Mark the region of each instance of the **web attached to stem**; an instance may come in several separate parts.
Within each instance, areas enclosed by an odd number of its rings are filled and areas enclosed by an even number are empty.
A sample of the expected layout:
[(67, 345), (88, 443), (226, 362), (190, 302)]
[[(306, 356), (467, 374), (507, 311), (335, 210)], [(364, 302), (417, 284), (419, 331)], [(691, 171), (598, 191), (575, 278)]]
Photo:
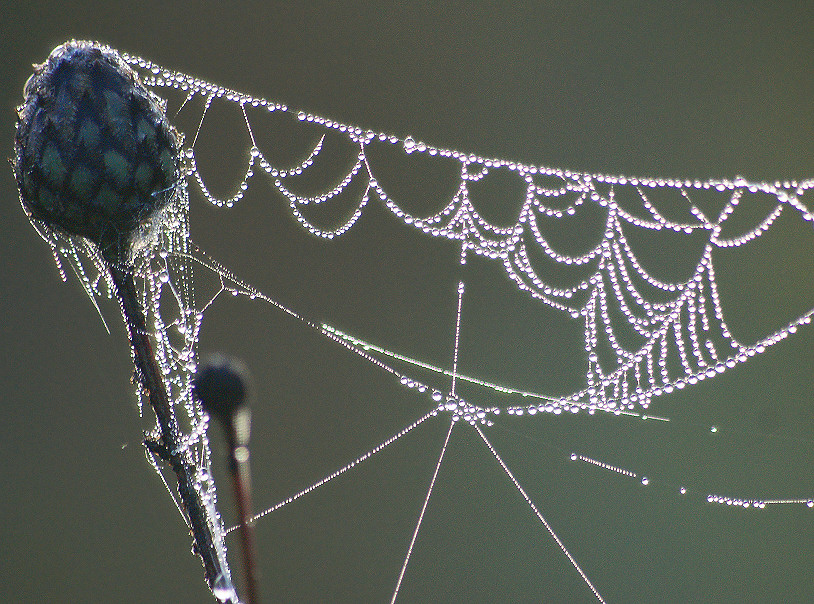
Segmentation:
[[(194, 373), (201, 326), (210, 307), (229, 294), (267, 303), (388, 375), (425, 403), (413, 422), (353, 460), (257, 515), (261, 519), (340, 477), (436, 416), (448, 416), (450, 424), (401, 573), (394, 580), (397, 596), (454, 425), (471, 423), (511, 482), (599, 601), (603, 598), (489, 440), (488, 430), (500, 415), (603, 413), (664, 421), (648, 412), (653, 399), (715, 377), (762, 353), (812, 321), (813, 307), (751, 341), (743, 341), (727, 325), (716, 275), (715, 254), (753, 244), (789, 214), (811, 231), (814, 216), (805, 203), (814, 181), (752, 182), (740, 177), (717, 180), (639, 178), (575, 172), (486, 157), (433, 146), (415, 139), (362, 129), (218, 86), (156, 65), (139, 57), (122, 55), (152, 89), (186, 95), (178, 112), (200, 111), (195, 133), (187, 132), (186, 182), (180, 183), (176, 202), (134, 255), (159, 359), (175, 406), (183, 408), (203, 487), (214, 495), (205, 418), (190, 396), (190, 376)], [(462, 317), (467, 318), (467, 287), (463, 279), (457, 286), (457, 312), (448, 334), (456, 336), (445, 365), (395, 350), (366, 336), (303, 315), (239, 278), (192, 243), (189, 230), (187, 183), (194, 183), (209, 203), (229, 208), (241, 201), (258, 174), (265, 174), (274, 189), (287, 200), (290, 213), (308, 234), (328, 242), (348, 237), (373, 204), (385, 209), (396, 221), (422, 235), (454, 243), (461, 266), (479, 258), (501, 269), (521, 295), (577, 324), (582, 332), (582, 380), (577, 388), (551, 393), (473, 376), (459, 369), (458, 356), (467, 346), (459, 340)], [(230, 106), (242, 115), (249, 141), (244, 172), (234, 195), (222, 197), (212, 192), (199, 166), (196, 143), (214, 104)], [(442, 163), (451, 183), (447, 197), (408, 209), (380, 172), (381, 154)], [(110, 287), (91, 246), (45, 233), (57, 260), (65, 259), (90, 295), (110, 296)], [(287, 119), (290, 127), (302, 126), (302, 138), (313, 137), (311, 146), (296, 161), (278, 162), (260, 140), (258, 124), (269, 114)], [(515, 182), (518, 199), (502, 200), (502, 219), (490, 219), (474, 200), (481, 185), (496, 176)], [(813, 504), (810, 498), (768, 499), (707, 495), (708, 502), (757, 508), (776, 503)], [(647, 476), (574, 452), (569, 458), (649, 484)], [(212, 294), (196, 301), (194, 284), (200, 272), (218, 283)], [(669, 260), (666, 267), (647, 264), (653, 236), (667, 242), (655, 244)], [(337, 206), (327, 222), (319, 208)], [(341, 160), (325, 159), (337, 150)], [(309, 178), (327, 186), (308, 185)]]

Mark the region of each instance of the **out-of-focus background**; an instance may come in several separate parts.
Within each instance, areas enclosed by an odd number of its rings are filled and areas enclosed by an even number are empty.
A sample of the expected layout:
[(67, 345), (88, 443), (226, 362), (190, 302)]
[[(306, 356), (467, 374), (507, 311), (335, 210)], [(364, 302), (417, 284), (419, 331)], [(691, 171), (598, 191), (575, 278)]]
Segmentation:
[[(0, 112), (6, 125), (6, 155), (11, 158), (16, 106), (32, 65), (69, 38), (92, 38), (182, 72), (342, 121), (484, 156), (607, 174), (695, 178), (804, 179), (814, 176), (814, 70), (814, 13), (783, 2), (764, 10), (736, 2), (659, 7), (646, 3), (535, 2), (508, 7), (493, 2), (395, 7), (382, 3), (300, 3), (209, 6), (196, 3), (31, 2), (5, 7), (0, 25)], [(813, 330), (809, 328), (733, 371), (655, 402), (651, 411), (677, 420), (669, 426), (583, 415), (506, 421), (488, 435), (601, 593), (611, 602), (804, 601), (811, 599), (814, 511), (803, 506), (738, 510), (699, 504), (699, 491), (747, 497), (814, 496), (811, 456)], [(11, 601), (206, 602), (209, 597), (181, 519), (143, 455), (127, 343), (115, 303), (101, 305), (112, 332), (109, 336), (74, 278), (62, 285), (49, 252), (23, 216), (10, 167), (0, 174), (0, 382), (4, 400), (0, 430), (1, 593)], [(229, 212), (212, 209), (193, 192), (192, 237), (223, 264), (295, 310), (402, 352), (449, 365), (457, 279), (456, 248), (409, 230), (377, 209), (343, 240), (325, 244), (297, 228), (282, 199), (255, 180), (244, 204)], [(201, 351), (223, 350), (246, 358), (258, 382), (253, 436), (256, 508), (274, 504), (373, 447), (429, 408), (372, 367), (265, 306), (229, 298), (213, 306), (204, 324)], [(438, 418), (340, 479), (257, 523), (265, 601), (384, 601), (392, 592), (446, 428)], [(591, 601), (592, 596), (471, 431), (456, 429), (403, 583), (401, 601)], [(473, 259), (466, 275), (475, 294), (466, 300), (462, 366), (493, 380), (568, 391), (581, 375), (575, 326), (547, 324), (548, 315), (518, 295), (498, 266)], [(812, 233), (789, 220), (767, 244), (721, 260), (719, 273), (728, 314), (738, 334), (765, 334), (812, 307)], [(225, 111), (207, 116), (201, 162), (223, 194), (237, 181), (248, 141), (239, 113)], [(654, 489), (581, 465), (563, 463), (571, 449), (652, 475)], [(659, 482), (697, 487), (696, 498), (682, 499)], [(233, 520), (227, 480), (221, 480), (221, 508)], [(237, 543), (230, 538), (234, 571), (239, 578)], [(721, 425), (716, 441), (705, 426)], [(224, 451), (215, 436), (216, 464)]]

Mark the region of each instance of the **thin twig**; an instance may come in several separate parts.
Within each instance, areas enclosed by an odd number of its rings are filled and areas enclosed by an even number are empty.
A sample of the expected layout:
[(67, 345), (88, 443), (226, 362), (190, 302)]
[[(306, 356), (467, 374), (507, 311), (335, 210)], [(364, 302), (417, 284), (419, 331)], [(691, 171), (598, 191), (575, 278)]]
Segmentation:
[(256, 561), (257, 557), (254, 539), (250, 473), (249, 464), (249, 450), (247, 444), (239, 441), (238, 431), (233, 425), (227, 436), (230, 451), (229, 460), (230, 472), (239, 514), (241, 528), (240, 533), (241, 546), (246, 583), (246, 590), (245, 597), (248, 604), (259, 604), (259, 585)]
[(224, 557), (218, 554), (222, 549), (215, 529), (217, 521), (202, 500), (202, 494), (196, 486), (196, 467), (189, 450), (181, 441), (181, 432), (163, 380), (157, 364), (146, 326), (146, 321), (139, 302), (132, 272), (108, 261), (108, 266), (128, 329), (139, 380), (147, 395), (157, 418), (161, 434), (161, 443), (144, 443), (154, 450), (171, 466), (177, 477), (180, 498), (188, 517), (196, 551), (202, 560), (207, 582), (214, 595), (225, 602), (239, 604)]
[(223, 426), (226, 436), (228, 448), (227, 466), (231, 477), (240, 521), (240, 536), (245, 578), (245, 597), (247, 604), (259, 604), (259, 585), (253, 529), (249, 459), (249, 447), (251, 412), (248, 402), (251, 382), (247, 368), (239, 360), (217, 354), (211, 356), (198, 370), (192, 384), (193, 395), (200, 403), (204, 411)]

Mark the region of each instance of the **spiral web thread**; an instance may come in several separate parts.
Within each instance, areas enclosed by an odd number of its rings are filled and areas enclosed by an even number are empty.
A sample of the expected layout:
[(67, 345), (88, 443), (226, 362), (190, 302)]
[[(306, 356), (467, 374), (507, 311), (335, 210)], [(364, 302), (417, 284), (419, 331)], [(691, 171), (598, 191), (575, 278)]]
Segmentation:
[[(227, 199), (215, 198), (195, 164), (194, 147), (187, 150), (190, 174), (209, 203), (231, 206), (242, 198), (257, 168), (269, 174), (275, 187), (289, 200), (291, 213), (311, 234), (328, 239), (341, 236), (356, 223), (373, 194), (398, 218), (429, 235), (460, 241), (462, 263), (470, 252), (500, 262), (517, 287), (536, 299), (583, 322), (588, 363), (584, 390), (512, 411), (610, 411), (646, 409), (652, 398), (717, 375), (760, 353), (811, 321), (814, 308), (752, 345), (738, 342), (727, 327), (719, 300), (711, 251), (745, 245), (768, 231), (784, 211), (797, 211), (803, 220), (814, 224), (814, 216), (799, 199), (814, 186), (814, 180), (765, 183), (740, 179), (712, 181), (639, 178), (582, 173), (530, 165), (437, 148), (416, 140), (361, 129), (228, 89), (125, 55), (130, 65), (146, 71), (145, 83), (150, 86), (175, 88), (205, 100), (201, 123), (215, 98), (239, 105), (254, 143), (246, 107), (261, 107), (268, 111), (293, 113), (298, 119), (342, 134), (358, 148), (357, 160), (336, 186), (316, 196), (300, 196), (287, 189), (286, 178), (304, 173), (319, 160), (324, 136), (298, 166), (284, 168), (273, 166), (255, 144), (251, 147), (244, 177), (234, 195)], [(365, 151), (373, 140), (402, 146), (405, 153), (454, 158), (461, 164), (458, 191), (439, 213), (422, 217), (410, 215), (379, 185)], [(691, 235), (702, 231), (707, 242), (691, 276), (682, 282), (667, 282), (654, 277), (642, 266), (624, 234), (631, 227)], [(488, 223), (469, 201), (468, 185), (498, 170), (509, 170), (526, 183), (526, 195), (516, 223), (506, 228)], [(590, 203), (606, 211), (604, 235), (594, 247), (576, 256), (555, 251), (546, 239), (539, 224), (547, 218), (560, 219), (571, 216)], [(313, 224), (301, 213), (304, 206), (330, 202), (358, 178), (366, 185), (355, 210), (344, 223), (328, 231)], [(578, 284), (563, 289), (538, 277), (530, 253), (542, 253), (556, 263), (568, 266), (591, 265), (594, 270)], [(724, 234), (725, 223), (739, 205), (753, 201), (749, 197), (772, 200), (774, 207), (756, 227), (737, 235)], [(654, 189), (683, 199), (692, 219), (680, 222), (665, 217), (647, 198)], [(612, 306), (644, 342), (633, 350), (617, 339)], [(712, 192), (725, 200), (722, 210), (711, 216), (693, 202), (695, 192)], [(605, 371), (596, 354), (600, 343), (609, 345), (616, 357), (616, 367)], [(636, 198), (647, 215), (637, 216), (615, 200), (621, 196)], [(647, 299), (648, 288), (661, 294)]]
[[(646, 412), (653, 398), (715, 376), (759, 354), (811, 322), (814, 308), (752, 344), (739, 343), (727, 327), (719, 298), (711, 253), (717, 249), (744, 246), (767, 232), (783, 212), (794, 212), (809, 225), (814, 217), (801, 200), (814, 185), (814, 181), (751, 182), (739, 177), (729, 180), (692, 180), (639, 178), (583, 173), (524, 164), (439, 148), (415, 140), (362, 129), (219, 86), (156, 65), (144, 59), (124, 54), (123, 59), (140, 72), (147, 87), (176, 89), (188, 95), (184, 104), (198, 96), (204, 101), (199, 130), (213, 101), (231, 103), (241, 109), (251, 141), (245, 172), (235, 195), (222, 200), (211, 193), (195, 162), (195, 136), (185, 151), (187, 179), (179, 184), (177, 200), (135, 254), (136, 273), (142, 278), (144, 302), (155, 330), (156, 352), (175, 406), (184, 408), (189, 430), (188, 442), (200, 471), (200, 486), (214, 504), (215, 497), (204, 416), (190, 395), (190, 378), (196, 367), (196, 346), (204, 311), (220, 294), (244, 295), (271, 304), (396, 377), (405, 386), (431, 399), (431, 411), (387, 440), (322, 479), (256, 516), (271, 513), (357, 466), (434, 415), (448, 413), (452, 421), (472, 424), (511, 480), (600, 602), (602, 598), (477, 425), (491, 426), (496, 414), (604, 412), (663, 420)], [(194, 181), (211, 204), (230, 207), (243, 197), (256, 170), (268, 174), (274, 187), (288, 199), (291, 214), (314, 237), (337, 239), (353, 227), (370, 201), (378, 198), (394, 217), (428, 235), (459, 242), (462, 265), (471, 253), (500, 263), (517, 288), (527, 295), (583, 324), (586, 365), (584, 388), (561, 397), (525, 391), (464, 375), (394, 352), (330, 326), (309, 321), (243, 281), (199, 250), (189, 238), (187, 182)], [(286, 167), (272, 165), (255, 141), (247, 108), (291, 114), (298, 120), (344, 137), (358, 150), (354, 163), (335, 186), (315, 196), (298, 196), (287, 185), (287, 179), (304, 174), (320, 160), (324, 135), (298, 164)], [(412, 216), (380, 185), (366, 151), (373, 141), (400, 147), (404, 153), (454, 159), (461, 165), (457, 190), (440, 211), (429, 216)], [(656, 278), (643, 267), (625, 235), (635, 228), (704, 238), (705, 243), (689, 278), (675, 282)], [(491, 225), (475, 208), (469, 197), (469, 186), (496, 171), (508, 171), (526, 184), (515, 225)], [(90, 296), (110, 296), (111, 288), (91, 246), (39, 229), (61, 267), (66, 260)], [(605, 214), (596, 245), (575, 255), (560, 252), (547, 240), (545, 225), (571, 217), (589, 207)], [(362, 192), (350, 217), (332, 230), (312, 224), (302, 211), (305, 206), (330, 203), (353, 183), (362, 183)], [(455, 381), (468, 381), (499, 392), (521, 395), (529, 403), (504, 407), (483, 407), (463, 400), (455, 391)], [(543, 256), (557, 265), (583, 268), (588, 275), (572, 286), (562, 287), (546, 281), (535, 268), (535, 256)], [(763, 220), (744, 233), (728, 234), (726, 224), (739, 205), (755, 202), (771, 205)], [(196, 306), (191, 269), (197, 264), (218, 277), (221, 289), (202, 305)], [(392, 368), (393, 360), (452, 378), (452, 387), (448, 393)], [(743, 499), (709, 494), (708, 502), (758, 508), (774, 503), (812, 504), (811, 499)], [(668, 196), (688, 210), (683, 221), (666, 217), (649, 198), (654, 195)], [(648, 483), (646, 476), (574, 453), (571, 458)], [(716, 212), (694, 202), (697, 195), (718, 198)], [(635, 341), (616, 336), (620, 327), (636, 333)], [(602, 347), (612, 349), (614, 360), (600, 360)], [(465, 284), (459, 284), (458, 326)], [(81, 257), (90, 258), (97, 270), (87, 268)]]

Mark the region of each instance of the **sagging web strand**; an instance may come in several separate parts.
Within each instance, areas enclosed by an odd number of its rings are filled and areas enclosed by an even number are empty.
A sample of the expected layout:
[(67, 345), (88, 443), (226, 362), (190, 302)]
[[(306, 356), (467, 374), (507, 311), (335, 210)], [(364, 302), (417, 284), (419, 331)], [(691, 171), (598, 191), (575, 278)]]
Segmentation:
[[(814, 185), (814, 180), (756, 183), (740, 178), (712, 181), (638, 178), (582, 173), (530, 165), (434, 147), (411, 139), (365, 130), (215, 85), (157, 66), (141, 58), (125, 56), (126, 61), (145, 72), (145, 84), (175, 88), (187, 93), (187, 102), (197, 95), (205, 99), (201, 125), (214, 98), (239, 105), (252, 141), (246, 172), (234, 197), (219, 200), (209, 190), (195, 163), (194, 148), (187, 149), (189, 172), (210, 204), (230, 206), (242, 198), (257, 167), (271, 176), (275, 187), (288, 199), (292, 215), (313, 235), (329, 239), (341, 236), (357, 222), (373, 193), (398, 219), (430, 235), (460, 241), (463, 259), (470, 253), (499, 261), (520, 290), (584, 323), (584, 342), (588, 361), (584, 388), (567, 396), (551, 397), (536, 410), (550, 412), (596, 410), (616, 412), (648, 407), (652, 398), (721, 373), (760, 353), (811, 321), (813, 309), (751, 346), (738, 342), (728, 329), (721, 310), (712, 258), (713, 249), (742, 246), (766, 232), (787, 207), (796, 210), (806, 222), (814, 219), (798, 198)], [(359, 149), (355, 163), (336, 186), (316, 196), (299, 196), (286, 187), (286, 178), (304, 174), (319, 158), (324, 135), (300, 163), (288, 168), (271, 165), (257, 145), (245, 107), (262, 108), (270, 112), (283, 112), (344, 136)], [(430, 216), (415, 216), (403, 210), (378, 181), (368, 159), (367, 148), (374, 140), (402, 146), (404, 152), (457, 159), (461, 163), (458, 189), (442, 210)], [(624, 231), (633, 228), (688, 234), (703, 232), (708, 240), (691, 276), (684, 282), (665, 282), (645, 271), (628, 242)], [(526, 194), (515, 225), (507, 227), (492, 225), (477, 212), (469, 198), (469, 184), (496, 170), (510, 170), (526, 183)], [(604, 235), (596, 246), (578, 255), (561, 254), (548, 243), (540, 227), (542, 221), (571, 216), (590, 203), (606, 211)], [(302, 207), (335, 199), (354, 179), (363, 179), (364, 191), (347, 221), (333, 229), (318, 228), (303, 215)], [(755, 195), (775, 200), (775, 207), (758, 226), (743, 234), (724, 238), (722, 232), (725, 222), (744, 199)], [(556, 263), (569, 266), (590, 265), (596, 267), (585, 279), (570, 287), (558, 287), (538, 276), (530, 254), (541, 252)], [(666, 218), (648, 198), (651, 190), (666, 191), (683, 200), (693, 219), (681, 222)], [(728, 198), (717, 216), (709, 216), (692, 202), (697, 191), (710, 191)], [(627, 329), (632, 329), (643, 341), (637, 348), (618, 341), (615, 315), (623, 314)], [(645, 211), (645, 217), (635, 216), (615, 200), (621, 195), (636, 197)], [(615, 357), (607, 370), (600, 361), (599, 347), (610, 347)], [(657, 301), (643, 291), (649, 287), (660, 294)]]

